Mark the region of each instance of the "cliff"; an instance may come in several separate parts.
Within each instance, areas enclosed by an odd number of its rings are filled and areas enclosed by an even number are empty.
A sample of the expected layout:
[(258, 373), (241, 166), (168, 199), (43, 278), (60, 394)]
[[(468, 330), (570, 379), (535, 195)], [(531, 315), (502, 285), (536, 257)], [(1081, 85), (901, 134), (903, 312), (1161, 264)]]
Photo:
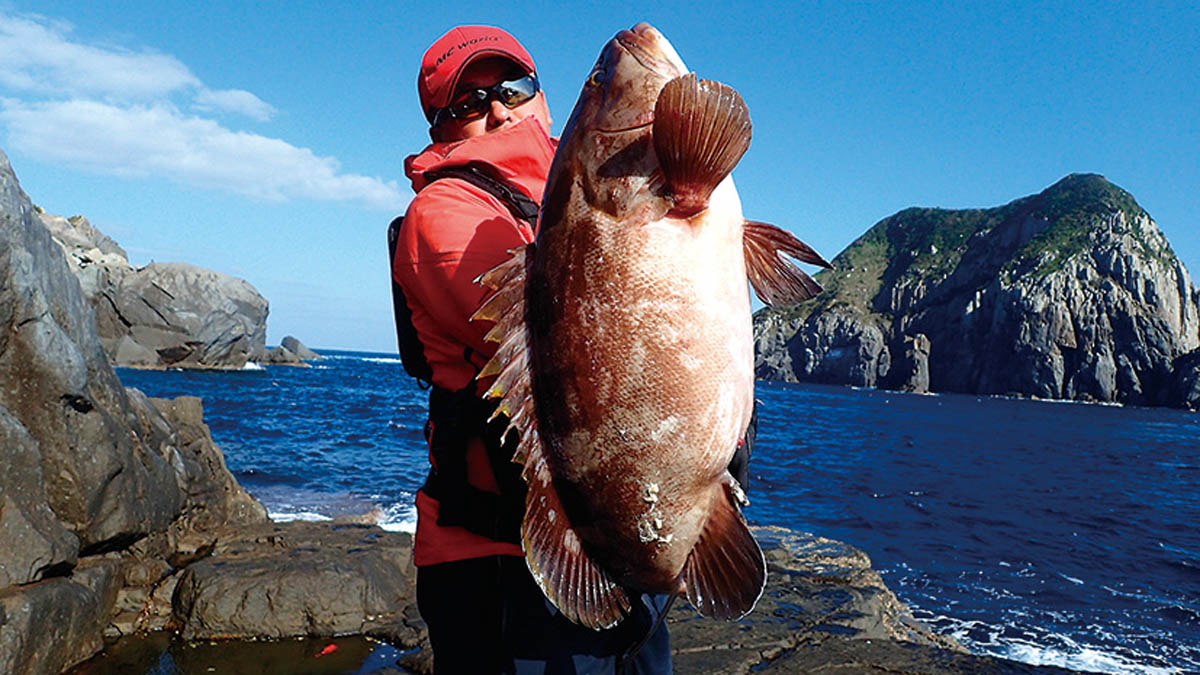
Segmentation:
[(1097, 175), (1072, 174), (1040, 193), (993, 209), (954, 210), (910, 208), (877, 223), (835, 258), (832, 269), (817, 275), (826, 292), (798, 306), (763, 310), (755, 315), (756, 373), (760, 378), (927, 391), (1010, 395), (1147, 405), (1200, 406), (1200, 294), (1157, 226), (1130, 194)]

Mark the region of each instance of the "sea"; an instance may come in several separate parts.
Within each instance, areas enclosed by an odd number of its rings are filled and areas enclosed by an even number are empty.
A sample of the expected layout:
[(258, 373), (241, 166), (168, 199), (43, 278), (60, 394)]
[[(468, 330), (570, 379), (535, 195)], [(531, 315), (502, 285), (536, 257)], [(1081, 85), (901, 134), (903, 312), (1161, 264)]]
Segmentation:
[[(1200, 673), (1200, 416), (1186, 411), (965, 395), (921, 395), (833, 386), (757, 382), (760, 426), (752, 460), (746, 514), (751, 524), (781, 526), (846, 542), (866, 551), (887, 585), (935, 632), (952, 637), (973, 652), (1035, 664), (1106, 673)], [(316, 350), (324, 356), (310, 367), (254, 366), (242, 371), (149, 371), (117, 369), (122, 382), (155, 397), (198, 396), (204, 400), (204, 417), (235, 478), (279, 520), (322, 520), (372, 511), (387, 530), (414, 530), (413, 498), (429, 466), (422, 432), (428, 396), (407, 376), (395, 354)]]

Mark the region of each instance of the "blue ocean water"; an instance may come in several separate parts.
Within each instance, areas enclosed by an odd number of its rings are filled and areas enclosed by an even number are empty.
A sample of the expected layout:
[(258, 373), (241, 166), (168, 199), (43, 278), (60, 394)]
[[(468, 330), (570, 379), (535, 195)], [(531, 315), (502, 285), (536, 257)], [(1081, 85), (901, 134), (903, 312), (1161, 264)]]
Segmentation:
[[(783, 526), (845, 541), (866, 551), (890, 588), (936, 631), (952, 636), (973, 651), (1034, 663), (1110, 673), (1200, 673), (1200, 416), (1182, 411), (952, 395), (927, 396), (845, 388), (759, 382), (760, 428), (752, 465), (747, 516), (753, 524)], [(153, 396), (197, 395), (204, 399), (205, 419), (237, 479), (279, 519), (320, 519), (377, 509), (386, 528), (413, 528), (412, 496), (423, 480), (427, 464), (422, 432), (426, 395), (407, 377), (395, 355), (322, 351), (327, 357), (308, 369), (277, 366), (234, 372), (118, 370), (122, 381)]]

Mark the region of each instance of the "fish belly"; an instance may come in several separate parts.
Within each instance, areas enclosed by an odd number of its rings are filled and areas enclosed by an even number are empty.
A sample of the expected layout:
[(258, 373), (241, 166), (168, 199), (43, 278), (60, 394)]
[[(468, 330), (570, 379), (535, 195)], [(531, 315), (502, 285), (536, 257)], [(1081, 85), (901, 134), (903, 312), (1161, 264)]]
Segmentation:
[(558, 304), (555, 323), (534, 346), (538, 362), (553, 364), (535, 375), (539, 417), (551, 467), (569, 515), (591, 555), (623, 584), (643, 590), (675, 591), (677, 578), (708, 517), (713, 499), (726, 499), (722, 485), (726, 467), (748, 423), (753, 403), (752, 336), (748, 293), (742, 250), (742, 218), (731, 180), (717, 189), (710, 210), (693, 220), (665, 219), (641, 223), (616, 223), (599, 217), (564, 230), (562, 265), (547, 266), (548, 297)]

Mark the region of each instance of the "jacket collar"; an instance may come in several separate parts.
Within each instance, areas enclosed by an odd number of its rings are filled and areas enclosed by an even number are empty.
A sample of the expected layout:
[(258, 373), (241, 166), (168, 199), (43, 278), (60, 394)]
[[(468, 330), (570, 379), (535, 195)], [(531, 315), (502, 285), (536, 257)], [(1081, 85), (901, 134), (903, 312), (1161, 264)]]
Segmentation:
[(411, 181), (414, 192), (419, 192), (429, 183), (424, 174), (430, 171), (470, 164), (485, 164), (498, 177), (518, 186), (536, 201), (541, 201), (545, 182), (557, 143), (536, 118), (528, 117), (509, 128), (465, 140), (431, 144), (419, 153), (405, 159), (405, 174)]

